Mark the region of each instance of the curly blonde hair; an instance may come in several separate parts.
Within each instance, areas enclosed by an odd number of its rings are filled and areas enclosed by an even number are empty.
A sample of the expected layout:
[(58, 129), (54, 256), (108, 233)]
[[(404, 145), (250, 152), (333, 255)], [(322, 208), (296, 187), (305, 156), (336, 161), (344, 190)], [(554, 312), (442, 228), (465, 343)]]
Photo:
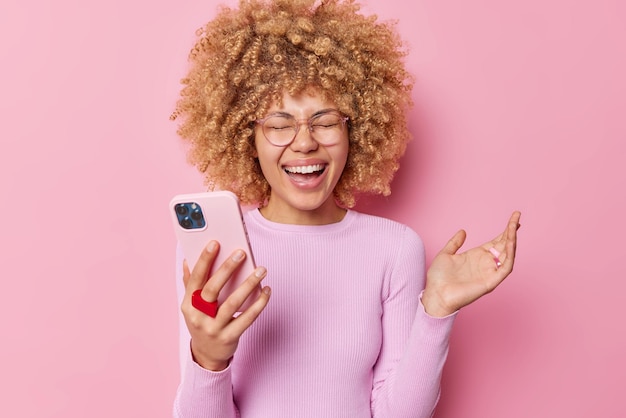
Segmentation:
[(190, 53), (190, 70), (182, 81), (183, 87), (172, 118), (182, 120), (177, 133), (189, 144), (187, 160), (205, 174), (205, 182), (209, 189), (228, 189), (237, 194), (243, 204), (264, 205), (269, 197), (270, 188), (261, 171), (254, 149), (254, 121), (261, 118), (273, 102), (280, 103), (283, 92), (294, 95), (312, 87), (317, 89), (325, 99), (333, 101), (341, 112), (349, 117), (349, 152), (347, 164), (334, 192), (336, 202), (346, 207), (354, 207), (358, 194), (367, 193), (389, 195), (391, 182), (411, 136), (407, 128), (405, 112), (412, 105), (411, 94), (413, 79), (403, 64), (407, 52), (395, 29), (395, 22), (379, 22), (376, 15), (363, 16), (356, 0), (240, 0), (238, 8), (221, 7), (216, 17), (197, 32), (198, 39)]

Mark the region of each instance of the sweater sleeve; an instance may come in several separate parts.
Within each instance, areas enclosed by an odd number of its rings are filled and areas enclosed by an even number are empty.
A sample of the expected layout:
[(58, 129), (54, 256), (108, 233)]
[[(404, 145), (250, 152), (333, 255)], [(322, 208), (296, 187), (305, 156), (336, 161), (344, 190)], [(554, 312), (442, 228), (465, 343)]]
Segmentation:
[[(230, 366), (221, 372), (213, 372), (203, 368), (192, 360), (190, 345), (190, 336), (181, 311), (179, 315), (179, 327), (181, 379), (174, 402), (173, 411), (173, 418), (238, 418), (239, 414), (233, 399), (232, 378)], [(176, 261), (176, 283), (179, 307), (184, 295), (184, 288), (182, 276), (182, 267), (183, 257), (182, 252), (178, 246)]]
[(239, 415), (233, 400), (231, 371), (230, 367), (220, 372), (212, 372), (202, 368), (190, 359), (187, 363), (183, 378), (177, 392), (174, 404), (173, 418), (235, 418)]
[(375, 366), (372, 399), (372, 412), (374, 418), (423, 418), (432, 417), (439, 398), (441, 378), (444, 364), (447, 358), (449, 338), (456, 313), (444, 318), (429, 317), (421, 303), (421, 293), (425, 285), (425, 257), (423, 243), (417, 234), (407, 227), (397, 249), (397, 257), (389, 279), (383, 301), (383, 314), (382, 319), (383, 343), (378, 361)]

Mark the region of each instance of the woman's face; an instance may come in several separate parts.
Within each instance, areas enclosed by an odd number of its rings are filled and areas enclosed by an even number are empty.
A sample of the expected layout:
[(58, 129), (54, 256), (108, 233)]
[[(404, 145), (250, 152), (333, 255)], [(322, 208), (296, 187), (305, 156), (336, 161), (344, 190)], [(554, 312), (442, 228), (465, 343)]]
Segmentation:
[[(307, 120), (333, 110), (338, 113), (334, 103), (326, 101), (314, 90), (309, 90), (296, 96), (284, 95), (282, 105), (273, 104), (268, 111), (266, 117), (270, 115), (279, 115), (287, 119), (291, 116), (300, 122), (296, 136), (290, 144), (283, 146), (276, 146), (269, 142), (264, 133), (261, 125), (257, 124), (255, 130), (255, 143), (258, 157), (263, 174), (270, 186), (271, 190), (268, 205), (261, 209), (261, 213), (269, 220), (281, 223), (300, 224), (326, 224), (341, 221), (346, 211), (337, 205), (333, 196), (333, 191), (342, 173), (347, 161), (349, 144), (347, 123), (342, 122), (340, 127), (328, 128), (325, 124), (311, 133), (308, 128)], [(274, 129), (274, 134), (281, 135), (283, 125), (267, 121), (265, 131)], [(319, 142), (333, 143), (325, 146)], [(317, 135), (321, 142), (315, 141)]]

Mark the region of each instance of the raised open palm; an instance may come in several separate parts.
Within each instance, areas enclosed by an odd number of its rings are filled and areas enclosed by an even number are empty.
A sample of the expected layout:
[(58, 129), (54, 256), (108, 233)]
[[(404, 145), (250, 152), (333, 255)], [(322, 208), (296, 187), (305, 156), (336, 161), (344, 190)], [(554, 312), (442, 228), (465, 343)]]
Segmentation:
[(427, 274), (427, 281), (422, 300), (427, 313), (433, 316), (446, 316), (473, 302), (482, 296), (492, 291), (511, 273), (514, 264), (517, 239), (517, 233), (521, 213), (516, 211), (512, 214), (504, 231), (498, 236), (482, 245), (463, 252), (457, 253), (467, 237), (465, 231), (461, 230), (455, 234), (433, 260)]

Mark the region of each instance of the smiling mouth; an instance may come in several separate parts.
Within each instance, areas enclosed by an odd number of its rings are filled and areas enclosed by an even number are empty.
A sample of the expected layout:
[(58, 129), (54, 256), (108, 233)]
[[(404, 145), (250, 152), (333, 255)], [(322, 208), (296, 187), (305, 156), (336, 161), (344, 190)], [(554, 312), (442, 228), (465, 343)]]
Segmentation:
[(286, 173), (292, 178), (298, 180), (304, 180), (316, 177), (320, 175), (324, 172), (326, 168), (326, 164), (313, 164), (315, 165), (299, 166), (292, 166), (283, 168)]

